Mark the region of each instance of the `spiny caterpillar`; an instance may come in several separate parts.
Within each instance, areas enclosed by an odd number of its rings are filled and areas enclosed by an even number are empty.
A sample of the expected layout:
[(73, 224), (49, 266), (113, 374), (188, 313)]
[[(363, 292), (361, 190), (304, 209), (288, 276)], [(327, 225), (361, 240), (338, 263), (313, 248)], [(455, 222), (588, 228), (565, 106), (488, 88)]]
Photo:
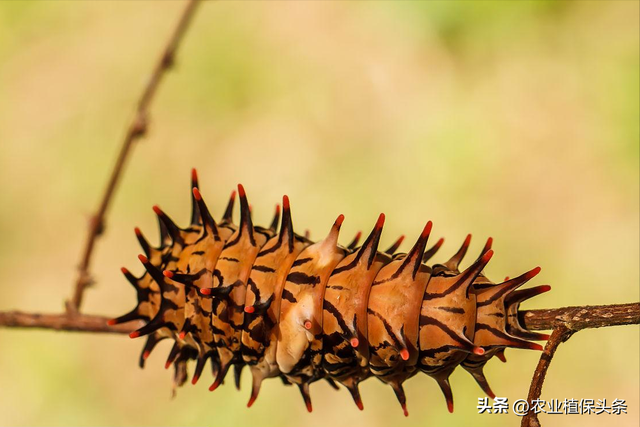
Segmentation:
[(145, 254), (138, 257), (147, 271), (138, 279), (125, 268), (121, 271), (136, 290), (138, 303), (132, 311), (108, 322), (112, 325), (138, 319), (147, 323), (129, 337), (148, 336), (139, 361), (141, 368), (158, 342), (166, 338), (175, 340), (165, 367), (175, 366), (174, 387), (187, 382), (187, 361), (197, 360), (191, 383), (196, 384), (208, 360), (215, 379), (209, 390), (215, 390), (223, 381), (232, 365), (237, 389), (243, 367), (248, 365), (254, 378), (248, 407), (255, 402), (263, 379), (278, 377), (287, 385), (298, 385), (308, 411), (312, 410), (309, 385), (322, 378), (338, 389), (338, 382), (348, 389), (359, 409), (364, 409), (357, 384), (372, 376), (391, 386), (404, 412), (408, 416), (402, 382), (422, 371), (435, 379), (444, 394), (449, 412), (453, 412), (453, 399), (448, 377), (459, 364), (470, 373), (488, 396), (495, 397), (483, 375), (483, 367), (494, 355), (504, 362), (505, 347), (542, 350), (541, 345), (526, 340), (546, 340), (549, 336), (525, 330), (518, 317), (519, 303), (551, 289), (545, 285), (522, 290), (516, 289), (539, 273), (540, 267), (501, 283), (493, 283), (481, 272), (493, 255), (491, 237), (477, 259), (463, 271), (458, 268), (470, 244), (470, 234), (448, 262), (429, 266), (425, 264), (443, 244), (443, 238), (426, 251), (432, 225), (429, 221), (409, 253), (396, 253), (403, 236), (384, 252), (377, 251), (385, 218), (382, 213), (364, 243), (358, 247), (360, 233), (346, 248), (337, 242), (344, 215), (338, 216), (325, 239), (315, 243), (294, 232), (288, 196), (283, 197), (281, 222), (279, 205), (269, 228), (254, 226), (244, 188), (239, 184), (240, 225), (233, 224), (234, 191), (220, 223), (214, 221), (199, 191), (196, 170), (192, 171), (192, 213), (190, 226), (181, 230), (157, 205), (153, 208), (159, 219), (161, 246), (152, 247), (137, 227), (135, 232)]

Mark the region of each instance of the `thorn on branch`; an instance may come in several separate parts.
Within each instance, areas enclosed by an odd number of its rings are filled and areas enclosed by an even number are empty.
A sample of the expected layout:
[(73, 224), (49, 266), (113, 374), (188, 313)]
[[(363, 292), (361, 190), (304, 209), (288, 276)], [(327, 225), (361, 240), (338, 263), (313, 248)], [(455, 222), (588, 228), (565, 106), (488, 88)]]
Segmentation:
[(99, 217), (95, 215), (93, 215), (90, 220), (90, 224), (89, 226), (90, 232), (94, 232), (96, 236), (99, 236), (104, 232), (105, 228), (104, 219)]
[(175, 56), (173, 51), (171, 51), (165, 53), (162, 59), (162, 66), (165, 70), (169, 70), (170, 69), (174, 66), (175, 62)]
[(147, 133), (148, 129), (148, 122), (147, 115), (143, 112), (139, 112), (136, 116), (132, 124), (131, 131), (131, 138), (136, 139), (142, 137)]

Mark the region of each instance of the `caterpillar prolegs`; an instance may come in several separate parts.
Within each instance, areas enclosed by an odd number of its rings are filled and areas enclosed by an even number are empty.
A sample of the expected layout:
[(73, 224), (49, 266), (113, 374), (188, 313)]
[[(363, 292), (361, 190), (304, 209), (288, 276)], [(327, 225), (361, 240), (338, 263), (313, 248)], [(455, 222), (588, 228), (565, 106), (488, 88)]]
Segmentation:
[(482, 371), (484, 366), (494, 355), (503, 361), (505, 347), (542, 350), (540, 345), (527, 340), (546, 340), (549, 336), (525, 330), (517, 316), (520, 302), (550, 290), (548, 285), (516, 290), (540, 272), (539, 268), (499, 283), (491, 282), (482, 272), (493, 255), (490, 237), (478, 258), (462, 272), (458, 268), (470, 245), (470, 234), (459, 249), (445, 264), (426, 265), (442, 245), (443, 238), (427, 250), (432, 223), (428, 222), (409, 253), (396, 253), (403, 236), (384, 252), (378, 248), (385, 218), (382, 213), (364, 243), (359, 246), (360, 232), (347, 247), (337, 242), (344, 215), (338, 216), (325, 239), (315, 242), (294, 232), (289, 199), (285, 195), (269, 228), (254, 226), (245, 190), (239, 184), (240, 220), (237, 226), (232, 220), (235, 197), (234, 191), (220, 223), (214, 220), (199, 191), (196, 170), (192, 171), (192, 215), (188, 228), (179, 228), (157, 205), (153, 208), (159, 220), (161, 242), (158, 247), (152, 247), (137, 227), (135, 231), (145, 255), (138, 255), (146, 271), (139, 279), (122, 267), (122, 272), (137, 292), (137, 305), (131, 312), (109, 321), (109, 325), (140, 319), (147, 323), (129, 337), (148, 336), (139, 361), (141, 368), (158, 342), (166, 338), (175, 340), (165, 367), (175, 366), (174, 387), (187, 382), (187, 361), (196, 360), (192, 383), (198, 382), (208, 360), (214, 381), (209, 390), (216, 390), (233, 366), (235, 385), (239, 388), (241, 370), (248, 365), (254, 379), (248, 407), (255, 402), (263, 379), (278, 377), (286, 384), (298, 386), (308, 410), (312, 411), (309, 384), (324, 379), (337, 389), (339, 383), (348, 389), (359, 409), (364, 409), (357, 384), (372, 376), (391, 386), (404, 411), (408, 415), (403, 382), (421, 371), (435, 379), (444, 394), (449, 411), (453, 411), (453, 399), (448, 377), (459, 364), (470, 373), (488, 396), (494, 397)]

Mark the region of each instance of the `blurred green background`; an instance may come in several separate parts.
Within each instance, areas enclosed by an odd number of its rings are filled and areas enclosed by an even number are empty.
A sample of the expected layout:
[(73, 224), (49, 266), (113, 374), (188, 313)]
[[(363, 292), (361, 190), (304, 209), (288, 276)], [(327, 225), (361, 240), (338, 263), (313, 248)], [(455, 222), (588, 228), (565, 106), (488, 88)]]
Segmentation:
[[(153, 204), (157, 203), (182, 224), (187, 223), (189, 208), (189, 169), (198, 167), (203, 195), (218, 216), (237, 182), (245, 184), (257, 222), (266, 223), (283, 193), (291, 197), (295, 225), (323, 237), (338, 213), (346, 214), (342, 241), (346, 244), (357, 230), (369, 230), (380, 212), (387, 214), (383, 245), (406, 233), (408, 249), (427, 219), (434, 221), (434, 235), (447, 237), (437, 261), (447, 259), (469, 231), (474, 234), (470, 260), (492, 235), (496, 254), (487, 269), (489, 277), (513, 276), (540, 264), (542, 272), (531, 284), (551, 284), (554, 290), (531, 301), (524, 308), (632, 302), (639, 300), (639, 3), (635, 1), (443, 2), (317, 2), (214, 2), (202, 5), (179, 53), (177, 67), (166, 79), (153, 106), (150, 135), (136, 146), (109, 214), (106, 233), (97, 246), (93, 268), (98, 284), (86, 293), (85, 312), (116, 316), (132, 308), (135, 296), (118, 270), (123, 264), (139, 273), (134, 225), (156, 239)], [(69, 295), (88, 217), (96, 206), (136, 100), (181, 9), (182, 2), (23, 2), (3, 1), (0, 10), (0, 310), (59, 312)], [(514, 426), (521, 420), (513, 415), (477, 415), (477, 398), (483, 395), (470, 376), (460, 368), (452, 377), (456, 411), (450, 416), (436, 383), (422, 374), (406, 383), (410, 416), (405, 420), (390, 388), (372, 379), (361, 386), (366, 411), (359, 413), (346, 391), (337, 392), (322, 384), (312, 385), (314, 412), (307, 415), (297, 390), (267, 381), (256, 404), (248, 411), (249, 375), (245, 372), (241, 394), (230, 383), (209, 394), (209, 378), (183, 388), (170, 400), (171, 372), (162, 369), (170, 344), (164, 341), (141, 371), (136, 362), (142, 343), (123, 336), (0, 329), (0, 425), (200, 425), (331, 426), (441, 425)], [(543, 398), (627, 399), (628, 415), (542, 416), (545, 426), (639, 425), (639, 327), (582, 331), (559, 349), (544, 387)], [(539, 352), (507, 350), (507, 365), (492, 359), (485, 371), (497, 396), (525, 398)]]

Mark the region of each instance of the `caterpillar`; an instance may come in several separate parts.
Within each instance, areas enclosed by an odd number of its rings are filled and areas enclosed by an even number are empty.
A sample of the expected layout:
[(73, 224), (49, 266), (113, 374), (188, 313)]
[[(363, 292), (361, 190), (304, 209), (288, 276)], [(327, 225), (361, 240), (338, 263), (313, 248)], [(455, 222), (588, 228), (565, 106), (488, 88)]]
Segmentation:
[(372, 376), (391, 386), (406, 416), (408, 412), (402, 383), (421, 371), (434, 378), (444, 395), (449, 413), (454, 409), (449, 377), (458, 365), (470, 373), (487, 396), (495, 397), (482, 371), (486, 363), (494, 356), (505, 362), (505, 347), (542, 350), (542, 346), (530, 340), (547, 340), (550, 336), (526, 330), (517, 315), (522, 301), (551, 290), (547, 285), (518, 290), (541, 271), (539, 266), (515, 278), (494, 283), (482, 273), (493, 254), (491, 237), (472, 264), (460, 272), (460, 265), (470, 245), (471, 234), (449, 260), (441, 264), (426, 265), (443, 243), (443, 239), (426, 249), (433, 223), (428, 222), (409, 253), (397, 253), (404, 236), (384, 251), (378, 250), (385, 218), (382, 213), (367, 238), (359, 246), (360, 232), (347, 247), (337, 242), (344, 215), (338, 216), (325, 239), (311, 242), (308, 233), (300, 235), (294, 231), (289, 199), (285, 195), (269, 227), (254, 226), (246, 192), (241, 184), (237, 190), (240, 206), (240, 224), (232, 222), (236, 194), (234, 190), (220, 222), (214, 220), (200, 193), (196, 169), (191, 174), (191, 220), (188, 228), (180, 228), (157, 206), (152, 207), (159, 221), (160, 246), (152, 246), (137, 227), (135, 233), (144, 253), (138, 256), (146, 271), (139, 278), (123, 267), (122, 272), (137, 294), (137, 305), (129, 312), (108, 322), (113, 325), (137, 319), (145, 322), (144, 326), (130, 333), (130, 338), (148, 337), (138, 361), (141, 368), (160, 340), (171, 339), (174, 343), (164, 367), (174, 366), (174, 391), (188, 380), (187, 363), (196, 361), (191, 383), (197, 383), (208, 361), (214, 380), (209, 390), (216, 390), (233, 366), (235, 385), (239, 390), (241, 371), (247, 365), (253, 376), (249, 407), (256, 401), (263, 379), (279, 377), (285, 385), (297, 385), (307, 408), (311, 412), (310, 383), (324, 379), (336, 389), (341, 385), (348, 389), (359, 410), (364, 408), (357, 385)]

